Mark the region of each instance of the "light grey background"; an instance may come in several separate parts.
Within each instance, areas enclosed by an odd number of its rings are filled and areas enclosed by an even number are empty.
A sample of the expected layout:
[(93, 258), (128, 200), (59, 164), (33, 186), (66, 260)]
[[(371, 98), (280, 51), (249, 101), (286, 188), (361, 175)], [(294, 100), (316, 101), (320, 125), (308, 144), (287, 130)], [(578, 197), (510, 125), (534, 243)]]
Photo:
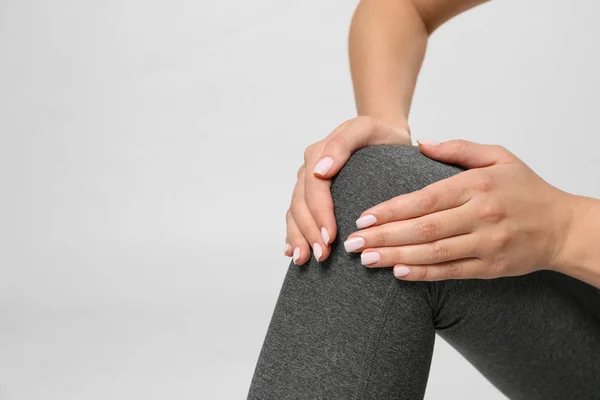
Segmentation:
[[(347, 31), (356, 1), (192, 0), (165, 1), (131, 0), (77, 1), (0, 0), (0, 399), (242, 399), (245, 395), (289, 260), (283, 256), (286, 211), (304, 147), (322, 138), (341, 122), (355, 115), (347, 57)], [(569, 191), (600, 198), (598, 138), (598, 92), (600, 88), (598, 48), (600, 4), (596, 1), (507, 0), (490, 3), (456, 18), (433, 35), (418, 86), (411, 118), (413, 137), (442, 140), (459, 137), (508, 147), (551, 183)], [(426, 399), (503, 398), (474, 368), (438, 337)]]

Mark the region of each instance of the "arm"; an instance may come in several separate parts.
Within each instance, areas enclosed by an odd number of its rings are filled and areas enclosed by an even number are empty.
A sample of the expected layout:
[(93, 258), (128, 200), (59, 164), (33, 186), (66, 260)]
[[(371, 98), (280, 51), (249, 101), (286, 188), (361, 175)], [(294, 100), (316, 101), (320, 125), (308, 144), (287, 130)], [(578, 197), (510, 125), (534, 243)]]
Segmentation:
[(358, 116), (370, 116), (378, 118), (400, 128), (408, 129), (407, 121), (416, 82), (424, 57), (428, 38), (432, 32), (449, 19), (487, 0), (362, 0), (354, 13), (350, 27), (349, 38), (349, 59)]
[[(407, 121), (416, 82), (424, 57), (429, 36), (447, 20), (488, 0), (361, 0), (352, 19), (349, 35), (349, 57), (357, 112), (359, 116), (370, 116), (378, 118), (395, 126), (409, 130)], [(556, 206), (571, 210), (568, 228), (562, 244), (557, 246), (550, 268), (600, 288), (600, 200), (582, 196), (568, 195), (566, 201)], [(560, 230), (565, 229), (561, 224)]]

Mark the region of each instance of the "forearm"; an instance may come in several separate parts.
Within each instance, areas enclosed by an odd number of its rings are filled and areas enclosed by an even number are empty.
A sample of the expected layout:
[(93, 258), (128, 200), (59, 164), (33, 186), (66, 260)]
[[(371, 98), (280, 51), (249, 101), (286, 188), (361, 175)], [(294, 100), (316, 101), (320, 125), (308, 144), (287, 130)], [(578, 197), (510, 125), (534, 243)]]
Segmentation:
[(566, 206), (571, 208), (571, 216), (570, 225), (564, 242), (556, 259), (556, 264), (553, 269), (557, 271), (581, 280), (600, 289), (600, 200), (582, 196), (571, 195)]
[(358, 115), (366, 115), (378, 118), (399, 127), (408, 128), (407, 120), (418, 76), (425, 54), (429, 35), (441, 25), (453, 17), (487, 0), (361, 0), (352, 18), (349, 35), (349, 55), (356, 107)]
[(428, 33), (422, 19), (410, 0), (362, 0), (353, 15), (349, 35), (349, 56), (356, 106), (358, 115), (366, 115), (379, 118), (398, 127), (407, 128), (408, 114), (417, 78), (425, 53), (428, 37)]

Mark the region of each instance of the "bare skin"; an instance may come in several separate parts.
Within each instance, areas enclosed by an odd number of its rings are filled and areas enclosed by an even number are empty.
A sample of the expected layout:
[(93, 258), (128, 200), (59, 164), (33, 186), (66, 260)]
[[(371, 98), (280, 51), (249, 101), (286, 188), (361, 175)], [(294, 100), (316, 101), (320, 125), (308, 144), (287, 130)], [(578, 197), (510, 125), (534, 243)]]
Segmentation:
[[(426, 140), (418, 145), (422, 153), (437, 160), (463, 165), (467, 171), (429, 186), (417, 192), (397, 197), (363, 212), (357, 222), (358, 231), (346, 238), (345, 246), (348, 251), (360, 251), (363, 263), (369, 267), (393, 267), (396, 278), (408, 280), (431, 280), (498, 277), (521, 275), (541, 269), (552, 269), (600, 287), (600, 247), (596, 243), (600, 235), (600, 200), (569, 194), (548, 184), (513, 154), (501, 147), (456, 140), (438, 144)], [(306, 264), (312, 252), (317, 261), (325, 260), (330, 252), (329, 245), (337, 235), (330, 190), (331, 178), (337, 174), (354, 151), (369, 145), (392, 143), (411, 144), (408, 114), (429, 37), (438, 27), (455, 16), (486, 1), (476, 0), (361, 0), (354, 14), (349, 33), (349, 57), (358, 117), (344, 122), (324, 139), (309, 146), (304, 152), (304, 163), (298, 171), (298, 179), (286, 217), (287, 229), (285, 254), (293, 257), (295, 264)]]

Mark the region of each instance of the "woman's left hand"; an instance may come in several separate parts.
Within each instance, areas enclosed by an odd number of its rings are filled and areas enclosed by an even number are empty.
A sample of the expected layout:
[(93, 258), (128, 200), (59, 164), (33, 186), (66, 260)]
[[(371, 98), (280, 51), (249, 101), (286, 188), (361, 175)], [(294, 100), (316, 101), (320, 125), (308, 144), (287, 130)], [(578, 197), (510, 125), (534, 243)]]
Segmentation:
[(404, 280), (421, 281), (473, 278), (492, 278), (521, 275), (542, 269), (555, 269), (557, 257), (565, 241), (571, 219), (569, 205), (571, 195), (547, 183), (516, 156), (501, 146), (480, 144), (462, 140), (453, 140), (439, 144), (428, 141), (419, 142), (419, 149), (426, 156), (443, 162), (461, 165), (468, 170), (414, 192), (393, 198), (364, 211), (356, 222), (359, 231), (352, 233), (344, 244), (347, 252), (362, 251), (361, 262), (368, 267), (394, 267), (394, 275)]

